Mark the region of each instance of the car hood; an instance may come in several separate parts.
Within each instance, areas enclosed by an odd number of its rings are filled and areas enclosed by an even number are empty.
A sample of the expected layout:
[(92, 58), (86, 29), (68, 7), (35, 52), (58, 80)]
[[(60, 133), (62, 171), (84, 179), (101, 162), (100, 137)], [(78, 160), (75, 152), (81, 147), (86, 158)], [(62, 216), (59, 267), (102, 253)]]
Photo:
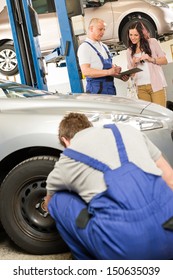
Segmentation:
[(85, 112), (106, 113), (114, 112), (129, 113), (164, 117), (170, 117), (173, 121), (173, 112), (161, 106), (148, 102), (136, 99), (131, 99), (123, 97), (103, 95), (87, 94), (75, 94), (71, 95), (62, 95), (48, 96), (45, 98), (39, 98), (17, 99), (1, 99), (0, 104), (0, 109), (1, 113), (5, 111), (17, 111), (21, 113), (27, 110), (28, 111), (36, 110), (37, 108), (38, 113), (41, 112), (47, 114), (51, 113), (55, 110), (61, 111), (64, 113), (71, 111)]
[(98, 95), (78, 94), (72, 95), (60, 95), (48, 98), (36, 98), (20, 99), (0, 98), (1, 144), (1, 158), (4, 158), (7, 154), (11, 153), (15, 150), (28, 147), (42, 146), (62, 150), (62, 146), (57, 141), (57, 128), (64, 115), (70, 112), (84, 113), (95, 126), (101, 126), (107, 123), (112, 123), (123, 122), (131, 125), (145, 132), (152, 141), (168, 156), (169, 160), (172, 164), (172, 145), (171, 132), (173, 129), (173, 112), (161, 106), (151, 103), (139, 100), (130, 99), (122, 97)]

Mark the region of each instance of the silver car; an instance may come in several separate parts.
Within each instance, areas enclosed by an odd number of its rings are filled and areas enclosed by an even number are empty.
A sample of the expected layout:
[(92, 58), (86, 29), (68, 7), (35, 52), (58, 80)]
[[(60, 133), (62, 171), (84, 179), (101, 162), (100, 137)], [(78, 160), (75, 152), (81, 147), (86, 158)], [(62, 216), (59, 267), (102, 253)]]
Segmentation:
[[(126, 35), (129, 25), (133, 20), (139, 19), (146, 24), (150, 32), (151, 36), (158, 38), (163, 38), (167, 35), (173, 34), (173, 12), (165, 2), (148, 0), (99, 0), (97, 1), (83, 0), (84, 10), (84, 17), (86, 29), (91, 18), (96, 17), (102, 18), (107, 23), (107, 27), (103, 41), (111, 47), (119, 45), (122, 43), (126, 44)], [(60, 32), (57, 17), (55, 10), (54, 0), (32, 0), (33, 6), (38, 14), (41, 32), (40, 41), (41, 49), (43, 54), (50, 52), (60, 46)], [(0, 14), (0, 72), (6, 76), (14, 75), (18, 72), (16, 56), (14, 48), (11, 30), (8, 18), (7, 8), (5, 7)], [(75, 1), (68, 0), (71, 10), (73, 10), (73, 2), (75, 6)], [(79, 39), (83, 41), (83, 36)]]
[(50, 216), (45, 213), (43, 209), (43, 199), (46, 193), (45, 189), (47, 176), (58, 159), (63, 149), (58, 140), (57, 133), (59, 123), (65, 114), (71, 112), (77, 112), (84, 113), (92, 121), (94, 126), (101, 126), (106, 123), (113, 123), (122, 122), (136, 127), (148, 135), (148, 136), (160, 149), (169, 162), (173, 167), (173, 144), (172, 140), (173, 122), (173, 112), (165, 108), (155, 104), (142, 101), (113, 96), (78, 94), (73, 95), (47, 96), (47, 98), (0, 98), (0, 186), (0, 220), (5, 230), (11, 239), (20, 247), (24, 250), (32, 254), (41, 254), (60, 253), (69, 250), (60, 237)]

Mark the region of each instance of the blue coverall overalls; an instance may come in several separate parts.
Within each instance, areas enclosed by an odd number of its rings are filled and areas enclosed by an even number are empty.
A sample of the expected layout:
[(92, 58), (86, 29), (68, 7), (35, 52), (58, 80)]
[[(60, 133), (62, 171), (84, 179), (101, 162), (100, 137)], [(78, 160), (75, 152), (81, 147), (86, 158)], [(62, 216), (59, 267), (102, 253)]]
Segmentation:
[[(91, 78), (87, 77), (86, 80), (87, 81), (86, 90), (87, 93), (103, 94), (116, 95), (116, 89), (114, 85), (114, 78), (111, 76), (104, 76), (106, 77), (96, 78)], [(103, 69), (108, 69), (112, 68), (112, 59), (110, 54), (104, 45), (103, 46), (109, 58), (105, 59), (103, 57), (97, 49), (90, 43), (86, 41), (83, 43), (86, 43), (90, 45), (96, 52), (100, 59), (103, 65)]]
[(107, 190), (99, 194), (95, 195), (88, 205), (76, 194), (66, 191), (61, 191), (54, 194), (48, 206), (50, 215), (54, 218), (59, 232), (72, 251), (76, 259), (112, 259), (116, 260), (129, 259), (146, 260), (155, 259), (173, 259), (173, 228), (173, 192), (162, 178), (163, 177), (150, 174), (145, 172), (129, 161), (121, 135), (117, 127), (113, 125), (106, 125), (106, 127), (111, 128), (115, 136), (115, 140), (118, 148), (121, 167), (113, 170), (103, 163), (88, 156), (68, 148), (64, 150), (64, 154), (73, 159), (84, 163), (104, 173), (104, 179), (107, 186)]

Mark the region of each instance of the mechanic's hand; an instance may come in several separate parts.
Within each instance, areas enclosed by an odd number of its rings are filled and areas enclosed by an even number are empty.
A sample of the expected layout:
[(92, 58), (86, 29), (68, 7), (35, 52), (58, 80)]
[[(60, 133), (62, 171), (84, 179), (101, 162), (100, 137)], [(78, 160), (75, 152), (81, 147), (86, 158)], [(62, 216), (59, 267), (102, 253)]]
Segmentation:
[(111, 68), (107, 71), (109, 71), (108, 74), (109, 72), (109, 76), (113, 76), (113, 77), (120, 73), (121, 71), (121, 67), (115, 66), (113, 64), (112, 68)]
[(42, 206), (42, 207), (44, 211), (48, 212), (48, 204), (52, 197), (53, 196), (48, 195), (44, 197), (44, 202)]
[(122, 68), (121, 67), (116, 65), (112, 65), (112, 68), (109, 69), (109, 76), (117, 77), (115, 76), (117, 75), (121, 72)]
[(115, 66), (115, 75), (121, 74), (120, 73), (122, 69), (120, 66), (115, 65), (114, 68)]

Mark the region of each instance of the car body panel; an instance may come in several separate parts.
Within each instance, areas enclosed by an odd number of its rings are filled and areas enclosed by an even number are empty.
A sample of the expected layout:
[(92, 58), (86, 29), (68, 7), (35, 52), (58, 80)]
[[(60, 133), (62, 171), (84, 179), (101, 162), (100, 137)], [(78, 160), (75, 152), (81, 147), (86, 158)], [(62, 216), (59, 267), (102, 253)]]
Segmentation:
[[(117, 27), (114, 34), (114, 38), (116, 38), (118, 33), (119, 33), (119, 27), (124, 18), (131, 14), (141, 14), (141, 13), (148, 16), (153, 20), (155, 24), (157, 29), (157, 33), (161, 35), (167, 33), (169, 29), (170, 33), (172, 33), (173, 31), (173, 25), (172, 28), (168, 25), (173, 21), (172, 17), (173, 13), (171, 9), (154, 6), (141, 0), (133, 1), (120, 0), (122, 1), (114, 2), (112, 4), (112, 8), (114, 16), (114, 24), (115, 28)], [(116, 14), (120, 14), (117, 17)]]
[[(121, 23), (131, 14), (138, 14), (142, 13), (150, 17), (154, 22), (156, 26), (157, 32), (159, 35), (168, 34), (168, 33), (173, 34), (173, 25), (171, 26), (172, 21), (173, 23), (173, 12), (171, 9), (164, 7), (160, 7), (154, 6), (149, 3), (142, 0), (119, 0), (117, 1), (106, 1), (103, 5), (99, 7), (89, 8), (84, 8), (84, 18), (86, 29), (91, 18), (96, 17), (102, 18), (107, 24), (107, 28), (103, 40), (108, 43), (109, 41), (114, 42), (119, 42), (120, 40), (119, 36)], [(49, 12), (42, 14), (38, 14), (41, 32), (41, 36), (39, 36), (39, 39), (42, 52), (48, 52), (60, 46), (60, 31), (57, 16), (55, 12)], [(0, 13), (0, 46), (3, 40), (8, 39), (12, 40), (13, 39), (9, 22), (8, 17), (7, 8), (5, 7)], [(83, 40), (83, 36), (81, 36), (81, 40)]]
[(83, 94), (76, 94), (74, 95), (64, 95), (43, 99), (39, 98), (17, 99), (1, 99), (0, 106), (0, 121), (1, 125), (0, 136), (0, 144), (1, 148), (0, 155), (0, 161), (15, 151), (31, 147), (40, 146), (63, 150), (62, 146), (58, 143), (57, 134), (58, 124), (65, 114), (72, 112), (77, 112), (84, 113), (92, 120), (95, 126), (99, 126), (112, 121), (109, 115), (127, 115), (144, 116), (152, 118), (155, 118), (163, 123), (163, 128), (149, 131), (146, 132), (150, 139), (159, 146), (172, 165), (173, 165), (173, 149), (171, 135), (173, 120), (173, 112), (167, 109), (157, 105), (138, 100), (134, 100), (126, 98), (113, 96), (103, 96)]
[[(41, 14), (37, 17), (39, 17), (39, 21), (41, 33), (41, 36), (38, 37), (42, 52), (46, 54), (50, 52), (54, 49), (60, 46), (60, 31), (58, 21), (56, 14), (57, 13), (48, 13), (46, 14)], [(0, 13), (0, 46), (7, 41), (13, 41), (13, 37), (11, 29), (11, 26), (9, 21), (8, 16), (7, 6), (5, 6), (3, 10)], [(49, 32), (52, 28), (53, 26), (53, 32)]]
[[(148, 14), (154, 21), (157, 27), (158, 33), (158, 34), (162, 35), (163, 34), (169, 34), (168, 30), (170, 30), (171, 35), (173, 31), (173, 25), (170, 23), (173, 23), (173, 17), (172, 19), (173, 11), (171, 9), (161, 8), (157, 7), (153, 6), (152, 5), (148, 12)], [(157, 16), (154, 12), (156, 8), (157, 8)], [(164, 19), (163, 21), (160, 19)]]
[[(13, 39), (11, 29), (10, 22), (9, 24), (8, 16), (7, 7), (5, 6), (3, 10), (0, 13), (0, 40)], [(0, 44), (1, 46), (1, 42)]]
[[(146, 2), (137, 0), (138, 1), (133, 1), (119, 0), (121, 1), (117, 1), (109, 3), (105, 3), (102, 7), (92, 8), (87, 8), (85, 11), (85, 26), (88, 26), (89, 22), (92, 17), (96, 17), (94, 15), (98, 14), (98, 17), (102, 18), (106, 23), (107, 25), (105, 33), (103, 37), (104, 42), (108, 41), (106, 40), (119, 42), (119, 38), (120, 26), (121, 23), (129, 14), (142, 12), (148, 14), (149, 9), (148, 4), (146, 8)], [(104, 12), (106, 9), (106, 13)]]
[[(56, 49), (56, 48), (60, 47), (60, 41), (61, 35), (57, 17), (56, 13), (49, 13), (42, 15), (43, 14), (38, 15), (39, 19), (40, 26), (41, 32), (41, 36), (38, 37), (41, 49), (41, 51), (45, 54), (52, 52), (52, 50)], [(50, 31), (51, 29), (51, 33)]]

